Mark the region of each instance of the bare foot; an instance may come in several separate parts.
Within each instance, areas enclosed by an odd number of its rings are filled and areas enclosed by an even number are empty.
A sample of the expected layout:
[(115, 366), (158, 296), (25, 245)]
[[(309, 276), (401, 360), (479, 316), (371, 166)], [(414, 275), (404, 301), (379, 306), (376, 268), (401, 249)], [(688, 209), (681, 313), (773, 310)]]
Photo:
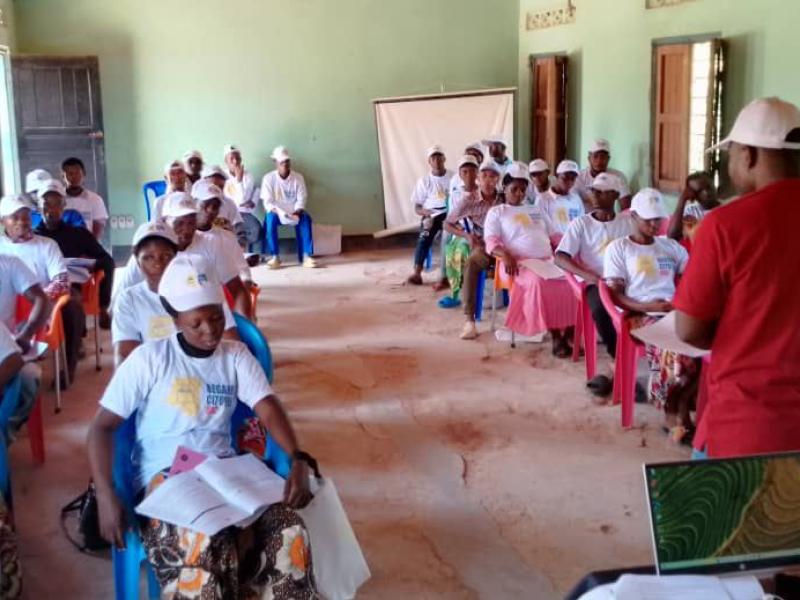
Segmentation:
[(440, 279), (433, 287), (434, 291), (439, 292), (450, 288), (449, 280), (445, 279)]
[(419, 274), (415, 273), (408, 277), (407, 282), (409, 284), (414, 285), (418, 285), (418, 286), (423, 284), (422, 276)]

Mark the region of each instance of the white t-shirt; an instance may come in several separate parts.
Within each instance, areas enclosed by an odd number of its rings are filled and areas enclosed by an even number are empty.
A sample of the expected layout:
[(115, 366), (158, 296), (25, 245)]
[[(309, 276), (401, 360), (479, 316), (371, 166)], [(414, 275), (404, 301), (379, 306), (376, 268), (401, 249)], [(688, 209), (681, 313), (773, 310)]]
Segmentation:
[[(590, 167), (585, 167), (579, 174), (573, 187), (573, 191), (579, 194), (584, 201), (588, 201), (589, 195), (589, 191), (595, 178), (592, 176)], [(620, 197), (630, 196), (630, 192), (627, 180), (624, 174), (620, 171), (609, 167), (606, 172), (616, 176), (621, 182)]]
[(66, 263), (58, 245), (54, 240), (34, 234), (31, 240), (17, 243), (12, 242), (6, 235), (0, 235), (0, 254), (14, 255), (33, 271), (36, 278), (36, 282), (43, 286), (47, 286), (56, 276), (67, 272)]
[(571, 190), (567, 195), (557, 194), (552, 188), (547, 191), (539, 195), (538, 205), (550, 223), (552, 229), (555, 233), (563, 235), (568, 228), (570, 223), (577, 218), (585, 214), (584, 204), (579, 195)]
[(138, 346), (115, 372), (100, 401), (102, 407), (125, 419), (136, 411), (136, 450), (140, 471), (139, 487), (145, 484), (160, 471), (171, 466), (177, 448), (182, 445), (201, 453), (222, 457), (233, 455), (230, 422), (238, 399), (251, 408), (272, 391), (262, 368), (243, 343), (223, 339), (212, 356), (205, 358), (190, 357), (181, 347), (176, 334), (168, 338)]
[(455, 173), (450, 180), (448, 187), (448, 196), (453, 197), (454, 193), (458, 190), (464, 190), (465, 185), (459, 174)]
[(2, 323), (0, 323), (0, 363), (13, 354), (21, 353), (21, 350), (15, 341), (8, 328)]
[(87, 229), (92, 230), (92, 225), (93, 221), (104, 221), (108, 219), (108, 213), (102, 197), (94, 192), (84, 188), (78, 196), (66, 196), (66, 208), (75, 210), (81, 214)]
[(222, 196), (219, 214), (219, 218), (226, 219), (232, 226), (242, 222), (243, 220), (236, 205), (231, 198), (227, 197), (227, 194)]
[(305, 209), (307, 198), (307, 190), (304, 178), (300, 173), (292, 170), (286, 179), (281, 178), (277, 169), (263, 176), (261, 188), (261, 198), (264, 204), (265, 211), (269, 213), (276, 208), (282, 224), (296, 224), (296, 220), (288, 217), (295, 211)]
[[(173, 319), (168, 315), (161, 302), (158, 294), (151, 290), (145, 280), (120, 292), (114, 312), (114, 317), (112, 321), (112, 343), (117, 343), (123, 341), (134, 341), (142, 343), (163, 339), (172, 335), (175, 331)], [(225, 314), (225, 331), (236, 327), (234, 318), (226, 302), (222, 307)]]
[(13, 332), (16, 328), (16, 297), (23, 294), (30, 288), (38, 283), (36, 276), (18, 257), (4, 253), (0, 253), (0, 322)]
[[(239, 267), (236, 261), (236, 256), (214, 235), (197, 230), (191, 245), (177, 254), (196, 255), (205, 258), (216, 270), (218, 278), (224, 285), (239, 275)], [(117, 301), (122, 291), (145, 280), (135, 256), (131, 255), (127, 264), (118, 278), (118, 283), (115, 283), (115, 292), (113, 302), (114, 310), (116, 310)], [(237, 254), (242, 255), (241, 249), (237, 244)]]
[(506, 204), (498, 205), (491, 208), (488, 213), (484, 225), (484, 238), (487, 243), (487, 250), (495, 248), (497, 241), (516, 258), (552, 258), (552, 250), (549, 237), (553, 233), (542, 212), (538, 207), (524, 203), (518, 206), (513, 206)]
[(609, 245), (605, 254), (603, 275), (604, 279), (618, 279), (625, 282), (625, 295), (637, 302), (650, 302), (658, 300), (671, 301), (675, 294), (675, 277), (684, 272), (688, 259), (688, 253), (677, 241), (664, 237), (655, 237), (653, 243), (648, 245), (639, 244), (626, 237), (615, 240)]
[(558, 246), (555, 252), (563, 252), (569, 255), (579, 262), (588, 270), (601, 277), (603, 273), (603, 264), (604, 256), (608, 246), (616, 239), (630, 235), (633, 231), (632, 220), (629, 214), (616, 214), (613, 220), (606, 222), (599, 221), (590, 213), (576, 219), (571, 223)]
[(215, 238), (218, 243), (225, 253), (237, 264), (240, 278), (244, 281), (253, 281), (251, 270), (244, 257), (243, 251), (237, 240), (236, 236), (229, 230), (214, 226), (209, 230), (204, 233)]
[(448, 200), (451, 180), (458, 176), (449, 171), (445, 171), (445, 175), (439, 176), (429, 173), (418, 180), (412, 193), (412, 201), (415, 206), (420, 205), (426, 210), (443, 211), (446, 209)]
[[(223, 190), (226, 196), (231, 199), (239, 212), (244, 213), (252, 213), (256, 211), (257, 207), (257, 202), (255, 180), (249, 171), (245, 170), (243, 173), (242, 182), (238, 181), (232, 173), (228, 172), (228, 177)], [(253, 203), (252, 207), (245, 206), (243, 205), (249, 201)]]

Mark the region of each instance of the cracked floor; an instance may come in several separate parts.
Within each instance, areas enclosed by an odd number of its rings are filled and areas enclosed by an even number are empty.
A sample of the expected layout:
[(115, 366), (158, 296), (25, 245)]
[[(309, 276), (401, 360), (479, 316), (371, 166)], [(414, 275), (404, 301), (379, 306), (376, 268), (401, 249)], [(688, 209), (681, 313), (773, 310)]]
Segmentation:
[[(546, 344), (523, 345), (514, 350), (489, 336), (487, 322), (480, 325), (482, 335), (476, 342), (459, 341), (460, 314), (439, 309), (430, 287), (414, 288), (403, 285), (410, 263), (410, 250), (393, 250), (349, 254), (324, 260), (325, 268), (313, 272), (290, 266), (278, 272), (255, 270), (263, 289), (259, 305), (259, 322), (269, 338), (276, 364), (275, 388), (290, 411), (306, 449), (319, 458), (323, 471), (334, 479), (374, 575), (358, 595), (363, 599), (438, 598), (457, 599), (558, 598), (588, 570), (650, 562), (650, 544), (641, 477), (641, 462), (686, 458), (688, 453), (671, 445), (660, 432), (658, 413), (650, 407), (637, 405), (637, 429), (620, 431), (618, 407), (595, 407), (583, 390), (583, 364), (553, 359)], [(34, 468), (25, 438), (13, 445), (11, 455), (13, 486), (27, 597), (110, 598), (114, 594), (109, 560), (81, 555), (67, 543), (59, 527), (59, 509), (85, 488), (88, 474), (84, 449), (85, 428), (110, 373), (109, 341), (104, 337), (104, 371), (95, 374), (91, 359), (81, 362), (80, 385), (65, 393), (65, 409), (59, 416), (45, 410), (47, 463)]]

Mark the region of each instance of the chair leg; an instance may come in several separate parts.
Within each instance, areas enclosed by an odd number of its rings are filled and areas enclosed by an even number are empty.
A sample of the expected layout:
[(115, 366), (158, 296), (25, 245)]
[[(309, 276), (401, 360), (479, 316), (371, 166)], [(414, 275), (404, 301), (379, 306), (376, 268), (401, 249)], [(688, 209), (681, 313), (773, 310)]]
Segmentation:
[(584, 298), (583, 305), (584, 306), (582, 320), (583, 324), (584, 344), (587, 380), (591, 380), (596, 375), (597, 355), (597, 334), (595, 326), (588, 303)]
[(487, 278), (486, 271), (482, 271), (479, 276), (476, 294), (475, 315), (475, 321), (480, 322), (482, 319), (484, 296), (486, 280)]
[(581, 346), (584, 342), (583, 326), (582, 321), (582, 309), (579, 303), (575, 320), (573, 345), (572, 360), (573, 362), (577, 362), (580, 357), (580, 352)]
[(515, 332), (512, 329), (511, 331), (511, 347), (512, 349), (516, 348)]
[[(491, 320), (490, 331), (494, 332), (495, 330), (497, 303), (497, 290), (494, 290), (492, 297), (491, 316)], [(512, 334), (513, 336), (513, 331)]]
[(31, 451), (35, 464), (43, 464), (45, 461), (45, 451), (42, 416), (41, 397), (37, 397), (28, 420), (28, 430)]
[(65, 340), (61, 344), (61, 356), (65, 367), (64, 369), (65, 387), (69, 387), (71, 383), (67, 366), (67, 358)]
[(99, 314), (96, 314), (93, 319), (94, 323), (94, 332), (95, 352), (95, 356), (96, 362), (95, 369), (97, 372), (101, 371), (100, 356), (99, 329)]
[(54, 353), (54, 380), (56, 396), (56, 400), (55, 413), (58, 414), (61, 410), (61, 388), (60, 365), (59, 355), (61, 350), (57, 347)]

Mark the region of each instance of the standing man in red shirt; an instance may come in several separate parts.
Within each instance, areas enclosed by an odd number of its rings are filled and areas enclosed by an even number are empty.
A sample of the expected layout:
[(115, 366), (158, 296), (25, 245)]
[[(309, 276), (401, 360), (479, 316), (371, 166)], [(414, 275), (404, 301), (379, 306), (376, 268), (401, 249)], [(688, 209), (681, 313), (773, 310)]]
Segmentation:
[(800, 450), (800, 235), (796, 226), (800, 219), (800, 109), (775, 97), (755, 100), (741, 111), (729, 136), (716, 147), (727, 151), (729, 178), (741, 197), (709, 213), (698, 230), (689, 264), (674, 301), (677, 312), (676, 330), (679, 337), (690, 344), (712, 350), (709, 374), (709, 400), (698, 431), (711, 458), (781, 451)]

